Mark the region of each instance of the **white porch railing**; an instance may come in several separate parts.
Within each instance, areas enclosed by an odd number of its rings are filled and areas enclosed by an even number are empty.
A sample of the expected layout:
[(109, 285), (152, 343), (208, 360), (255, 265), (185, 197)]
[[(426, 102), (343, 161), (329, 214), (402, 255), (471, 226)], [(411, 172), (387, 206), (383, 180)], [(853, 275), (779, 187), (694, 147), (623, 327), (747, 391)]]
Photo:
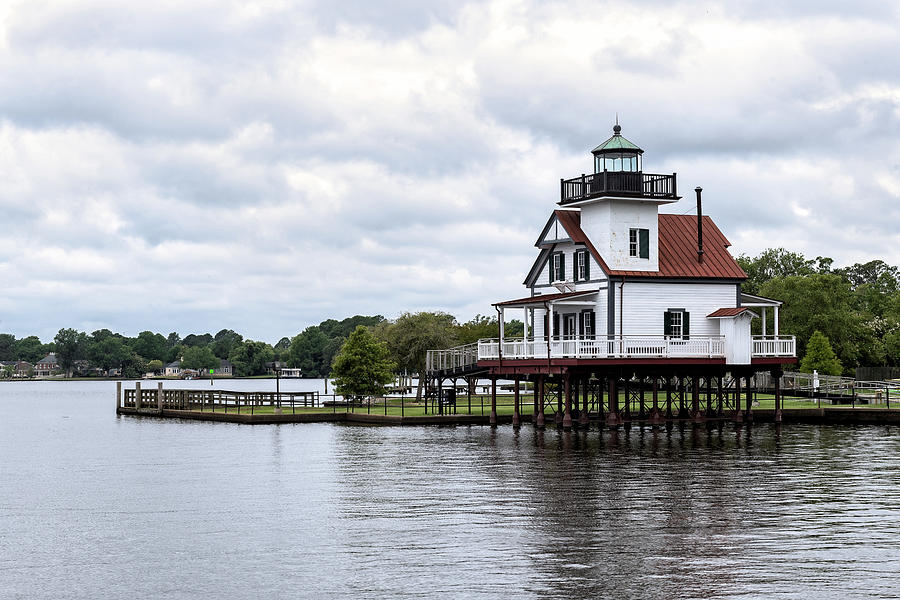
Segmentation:
[(796, 341), (794, 336), (753, 336), (752, 343), (752, 357), (792, 357), (796, 356)]
[(478, 343), (474, 343), (443, 350), (428, 350), (426, 357), (426, 371), (449, 371), (461, 369), (477, 363), (478, 358)]
[[(687, 339), (664, 336), (626, 336), (613, 338), (591, 337), (553, 338), (548, 342), (544, 337), (532, 340), (516, 339), (503, 340), (502, 349), (502, 359), (548, 358), (548, 351), (551, 358), (657, 358), (724, 357), (724, 336), (693, 336)], [(499, 342), (496, 338), (478, 341), (478, 360), (488, 360), (499, 358)]]
[[(724, 336), (691, 336), (687, 339), (666, 336), (634, 335), (621, 337), (589, 337), (553, 338), (548, 342), (546, 338), (526, 339), (504, 339), (502, 346), (502, 359), (508, 360), (560, 358), (599, 359), (632, 358), (664, 359), (669, 358), (726, 358), (726, 341)], [(500, 358), (501, 345), (498, 339), (483, 339), (476, 343), (443, 350), (429, 350), (427, 356), (427, 371), (447, 371), (460, 370), (476, 364), (480, 360), (496, 360)], [(754, 336), (751, 342), (752, 357), (795, 357), (796, 343), (794, 336)]]

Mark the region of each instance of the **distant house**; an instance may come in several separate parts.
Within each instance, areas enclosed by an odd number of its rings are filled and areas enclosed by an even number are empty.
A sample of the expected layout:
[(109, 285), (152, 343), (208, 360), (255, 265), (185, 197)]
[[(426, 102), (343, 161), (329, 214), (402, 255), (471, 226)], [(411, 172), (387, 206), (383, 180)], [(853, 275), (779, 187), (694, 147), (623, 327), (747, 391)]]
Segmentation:
[(218, 368), (214, 369), (213, 375), (216, 376), (228, 377), (232, 377), (234, 373), (233, 366), (227, 359), (220, 359), (220, 364)]
[(302, 370), (301, 368), (285, 368), (281, 370), (281, 377), (286, 378), (300, 378)]
[(59, 373), (60, 369), (56, 354), (51, 352), (45, 357), (39, 361), (34, 366), (34, 377), (49, 377)]
[(94, 366), (87, 360), (79, 360), (74, 362), (73, 367), (73, 372), (76, 376), (83, 377), (101, 377), (109, 374), (101, 368)]
[(18, 361), (14, 363), (15, 366), (14, 377), (19, 378), (24, 378), (32, 376), (34, 366), (30, 363), (26, 361)]
[(164, 375), (167, 376), (180, 376), (182, 373), (181, 360), (177, 360), (170, 363), (165, 366)]
[(283, 372), (287, 367), (287, 363), (283, 361), (274, 361), (272, 362), (267, 362), (266, 364), (267, 374), (272, 375), (276, 375), (276, 370)]

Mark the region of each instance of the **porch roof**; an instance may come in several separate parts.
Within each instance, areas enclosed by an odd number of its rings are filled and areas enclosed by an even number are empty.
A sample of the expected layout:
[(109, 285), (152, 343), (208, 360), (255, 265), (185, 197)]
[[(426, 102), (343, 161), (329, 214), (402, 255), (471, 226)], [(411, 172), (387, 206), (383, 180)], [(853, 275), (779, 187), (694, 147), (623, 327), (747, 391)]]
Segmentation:
[(784, 302), (760, 296), (749, 294), (742, 292), (740, 296), (742, 306), (755, 306), (759, 307), (762, 306), (766, 307), (771, 306), (781, 306)]
[(558, 293), (533, 296), (512, 300), (510, 300), (494, 303), (493, 306), (501, 307), (520, 306), (535, 304), (542, 304), (546, 302), (554, 302), (560, 300), (565, 300), (577, 298), (594, 294), (597, 294), (597, 290), (590, 290), (586, 291), (582, 291)]
[(733, 318), (748, 311), (754, 318), (756, 316), (749, 308), (741, 306), (743, 307), (721, 308), (706, 316), (709, 318)]

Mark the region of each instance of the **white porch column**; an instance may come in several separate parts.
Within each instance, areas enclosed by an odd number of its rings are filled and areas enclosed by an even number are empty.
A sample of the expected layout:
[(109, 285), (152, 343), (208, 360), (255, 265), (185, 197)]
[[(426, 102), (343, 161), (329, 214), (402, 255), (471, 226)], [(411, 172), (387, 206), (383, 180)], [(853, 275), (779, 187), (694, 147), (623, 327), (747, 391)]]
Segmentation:
[(762, 335), (765, 336), (766, 334), (766, 315), (767, 311), (765, 306), (761, 306), (761, 317)]
[(505, 309), (501, 307), (499, 311), (499, 326), (500, 330), (499, 332), (500, 338), (500, 344), (502, 345), (504, 340), (505, 330)]
[(526, 308), (522, 311), (524, 312), (523, 320), (524, 330), (523, 332), (524, 340), (528, 341), (529, 335), (529, 312), (530, 314), (532, 309)]
[(776, 305), (774, 308), (774, 335), (777, 336), (779, 335), (779, 307)]

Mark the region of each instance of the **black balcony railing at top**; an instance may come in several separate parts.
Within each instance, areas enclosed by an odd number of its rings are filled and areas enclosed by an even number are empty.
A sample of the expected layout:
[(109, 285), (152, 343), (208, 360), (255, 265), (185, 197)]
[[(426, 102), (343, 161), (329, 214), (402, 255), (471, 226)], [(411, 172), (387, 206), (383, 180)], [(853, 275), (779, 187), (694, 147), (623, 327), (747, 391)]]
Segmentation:
[(616, 172), (604, 171), (567, 180), (561, 180), (561, 197), (560, 204), (573, 202), (611, 194), (627, 196), (642, 197), (662, 199), (677, 199), (676, 174), (650, 174), (639, 172)]

